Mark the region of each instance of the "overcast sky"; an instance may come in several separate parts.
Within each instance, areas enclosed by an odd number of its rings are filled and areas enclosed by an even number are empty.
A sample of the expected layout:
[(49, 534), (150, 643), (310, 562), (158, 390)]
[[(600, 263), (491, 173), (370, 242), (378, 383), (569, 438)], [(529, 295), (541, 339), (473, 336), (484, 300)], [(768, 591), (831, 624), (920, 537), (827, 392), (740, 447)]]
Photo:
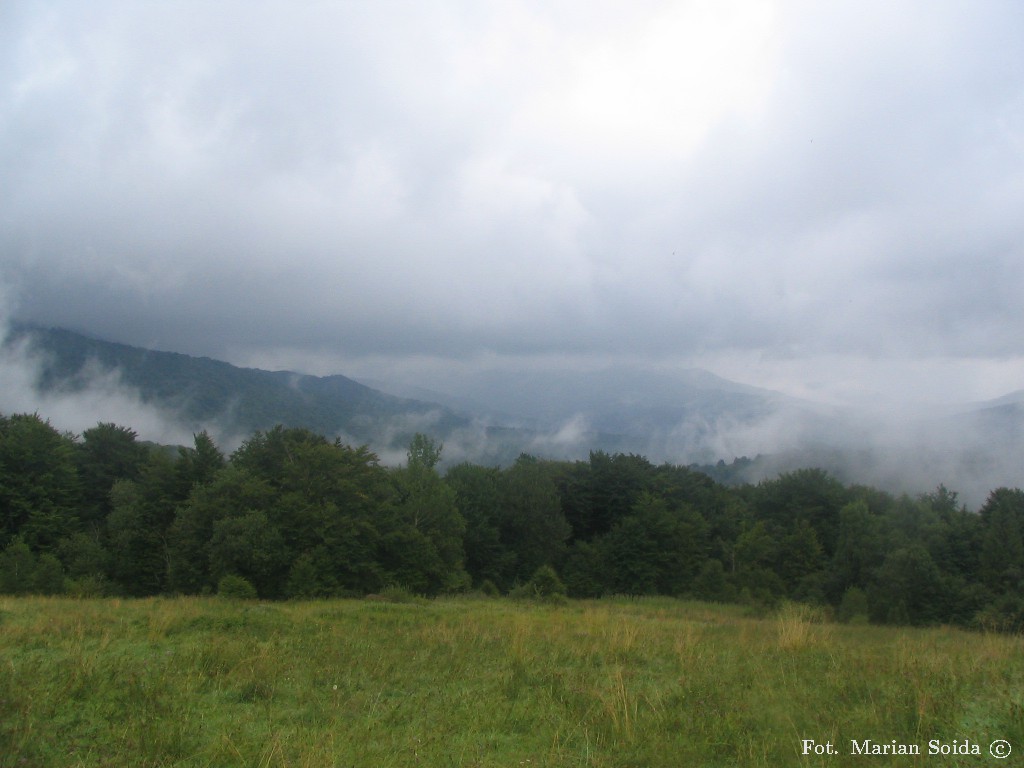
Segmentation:
[(736, 380), (831, 402), (866, 402), (881, 395), (955, 400), (994, 397), (1024, 385), (1024, 3), (981, 0), (493, 2), (426, 0), (411, 2), (37, 2), (0, 3), (0, 267), (7, 314), (114, 340), (263, 367), (381, 377), (495, 366), (628, 364), (661, 368), (700, 366)]

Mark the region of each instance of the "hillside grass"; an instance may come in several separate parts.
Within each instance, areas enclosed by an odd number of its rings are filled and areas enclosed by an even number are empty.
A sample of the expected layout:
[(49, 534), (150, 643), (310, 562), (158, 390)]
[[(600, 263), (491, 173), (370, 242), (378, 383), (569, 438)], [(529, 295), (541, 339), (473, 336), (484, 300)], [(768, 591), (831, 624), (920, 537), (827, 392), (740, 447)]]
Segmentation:
[[(1018, 636), (973, 634), (953, 629), (899, 629), (828, 624), (808, 609), (792, 606), (762, 620), (744, 616), (741, 608), (660, 599), (583, 601), (552, 605), (466, 598), (408, 602), (320, 601), (269, 604), (208, 598), (74, 600), (53, 598), (0, 598), (0, 766), (650, 766), (919, 765), (938, 759), (943, 766), (993, 764), (987, 745), (996, 738), (1013, 744), (1012, 764), (1024, 754), (1024, 640)], [(927, 744), (929, 739), (968, 739), (981, 745), (983, 757), (867, 757), (848, 754), (850, 739)], [(801, 740), (832, 741), (840, 754), (830, 757), (800, 756)]]

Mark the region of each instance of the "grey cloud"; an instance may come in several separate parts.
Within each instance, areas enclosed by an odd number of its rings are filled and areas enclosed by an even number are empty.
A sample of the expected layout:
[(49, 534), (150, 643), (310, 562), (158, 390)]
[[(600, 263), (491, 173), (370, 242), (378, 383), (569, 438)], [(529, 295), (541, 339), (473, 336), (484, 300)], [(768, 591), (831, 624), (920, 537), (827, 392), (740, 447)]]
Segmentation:
[[(143, 439), (169, 444), (189, 445), (194, 435), (174, 415), (144, 402), (139, 393), (123, 383), (117, 371), (106, 370), (93, 366), (84, 372), (85, 382), (81, 388), (70, 391), (59, 390), (42, 393), (36, 388), (42, 360), (23, 344), (5, 344), (7, 332), (5, 327), (0, 329), (0, 414), (39, 412), (57, 428), (77, 434), (102, 422), (112, 422), (132, 427)], [(226, 437), (211, 423), (210, 432), (222, 439)]]
[[(690, 360), (732, 351), (877, 357), (1024, 357), (1018, 298), (1023, 288), (1020, 211), (1024, 205), (1023, 12), (1009, 3), (830, 3), (731, 4), (722, 17), (704, 18), (699, 5), (647, 3), (629, 10), (525, 3), (278, 4), (111, 4), (58, 3), (5, 9), (0, 79), (0, 269), (22, 316), (132, 343), (201, 354), (268, 359), (273, 349), (346, 359), (414, 355), (470, 360), (487, 352), (514, 357), (635, 355)], [(700, 60), (686, 27), (700, 22), (733, 35)]]

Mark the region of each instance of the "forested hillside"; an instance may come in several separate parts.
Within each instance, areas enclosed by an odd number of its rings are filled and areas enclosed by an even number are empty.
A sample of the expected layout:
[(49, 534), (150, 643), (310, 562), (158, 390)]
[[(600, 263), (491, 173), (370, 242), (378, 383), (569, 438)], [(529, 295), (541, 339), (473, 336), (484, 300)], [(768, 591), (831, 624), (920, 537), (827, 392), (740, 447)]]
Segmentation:
[(38, 365), (36, 386), (40, 392), (88, 390), (97, 375), (113, 373), (143, 401), (195, 432), (214, 424), (224, 433), (247, 435), (280, 423), (328, 434), (347, 434), (355, 441), (383, 444), (395, 438), (408, 442), (414, 432), (404, 425), (426, 417), (443, 433), (467, 425), (469, 420), (435, 404), (388, 395), (340, 375), (320, 377), (291, 372), (240, 368), (218, 360), (142, 348), (95, 339), (62, 329), (18, 325), (8, 334), (6, 345), (24, 344)]
[(944, 487), (918, 498), (897, 497), (869, 487), (844, 485), (820, 469), (799, 470), (757, 484), (730, 488), (686, 467), (653, 464), (641, 456), (594, 452), (587, 461), (547, 461), (524, 455), (506, 469), (463, 463), (439, 474), (440, 445), (422, 434), (413, 437), (405, 466), (386, 469), (372, 452), (293, 427), (256, 432), (228, 457), (202, 432), (190, 448), (169, 449), (143, 445), (129, 427), (101, 423), (78, 436), (62, 434), (36, 413), (0, 417), (0, 592), (139, 595), (212, 593), (226, 576), (244, 579), (263, 599), (365, 595), (394, 585), (425, 596), (464, 591), (507, 592), (528, 583), (544, 567), (554, 568), (570, 596), (657, 594), (768, 604), (784, 598), (833, 606), (841, 617), (893, 623), (1024, 626), (1024, 491), (996, 488), (978, 513), (970, 512)]

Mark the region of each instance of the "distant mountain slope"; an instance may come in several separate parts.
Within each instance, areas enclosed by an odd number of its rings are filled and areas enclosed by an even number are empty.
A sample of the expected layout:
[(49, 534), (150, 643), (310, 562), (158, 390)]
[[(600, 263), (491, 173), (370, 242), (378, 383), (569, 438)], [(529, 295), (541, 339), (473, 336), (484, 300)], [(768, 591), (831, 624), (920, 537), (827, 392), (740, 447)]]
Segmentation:
[(84, 391), (100, 377), (115, 374), (118, 380), (187, 429), (211, 428), (218, 434), (242, 437), (277, 424), (305, 427), (351, 441), (368, 443), (378, 451), (402, 448), (415, 431), (424, 431), (446, 443), (445, 459), (505, 464), (523, 452), (550, 458), (586, 458), (591, 450), (638, 453), (658, 462), (690, 463), (777, 450), (815, 423), (815, 434), (826, 433), (829, 418), (808, 405), (770, 391), (735, 383), (698, 369), (663, 375), (624, 367), (585, 372), (483, 371), (446, 382), (449, 388), (387, 387), (392, 395), (340, 375), (324, 377), (239, 368), (221, 361), (103, 341), (66, 330), (22, 325), (12, 328), (7, 344), (28, 343), (38, 359), (36, 386), (40, 392)]
[(593, 370), (502, 370), (460, 371), (457, 377), (404, 388), (395, 384), (375, 383), (383, 390), (406, 396), (424, 393), (449, 406), (468, 408), (487, 421), (535, 431), (555, 438), (556, 433), (565, 447), (574, 433), (591, 448), (605, 448), (611, 439), (616, 447), (644, 454), (654, 461), (680, 462), (730, 460), (736, 456), (775, 451), (801, 442), (811, 432), (819, 439), (836, 434), (841, 414), (773, 391), (728, 381), (705, 370), (653, 371), (625, 366), (612, 366)]
[(585, 417), (595, 428), (625, 433), (646, 433), (652, 425), (663, 426), (665, 415), (681, 416), (698, 409), (709, 418), (726, 414), (734, 418), (762, 415), (785, 403), (794, 404), (798, 402), (772, 391), (732, 382), (700, 369), (692, 369), (671, 373), (659, 373), (622, 366), (612, 366), (595, 370), (574, 371), (486, 370), (458, 374), (456, 379), (433, 383), (431, 389), (420, 386), (404, 388), (375, 381), (379, 388), (407, 396), (429, 393), (439, 402), (467, 404), (477, 412), (501, 414), (502, 418), (542, 428), (576, 417)]
[(318, 377), (289, 372), (239, 368), (222, 361), (144, 349), (88, 337), (68, 330), (21, 325), (11, 329), (6, 344), (28, 343), (35, 359), (35, 387), (42, 393), (86, 391), (103, 377), (112, 377), (187, 430), (209, 429), (217, 435), (241, 438), (278, 424), (304, 427), (349, 441), (369, 444), (398, 458), (414, 431), (424, 431), (445, 442), (445, 460), (507, 464), (523, 452), (549, 458), (585, 459), (591, 450), (638, 453), (658, 462), (712, 461), (779, 448), (779, 442), (818, 416), (812, 408), (773, 392), (731, 382), (699, 369), (663, 375), (622, 367), (586, 372), (483, 371), (449, 383), (453, 389), (391, 388), (392, 395), (340, 375)]
[(199, 429), (216, 423), (222, 431), (244, 436), (280, 423), (374, 444), (400, 442), (417, 430), (417, 425), (428, 425), (443, 433), (466, 425), (470, 421), (437, 404), (401, 398), (379, 392), (343, 376), (316, 377), (289, 372), (239, 368), (220, 361), (169, 352), (154, 351), (95, 339), (62, 329), (46, 329), (23, 325), (12, 328), (6, 344), (26, 343), (38, 360), (37, 386), (40, 392), (79, 391), (90, 387), (97, 377), (115, 372), (123, 384), (135, 390), (144, 402), (159, 407), (190, 428)]
[(35, 387), (41, 393), (83, 392), (115, 382), (189, 432), (207, 428), (226, 445), (278, 424), (303, 427), (356, 444), (367, 444), (387, 462), (401, 461), (412, 434), (423, 431), (444, 443), (443, 461), (448, 465), (466, 460), (482, 464), (509, 464), (522, 452), (553, 459), (586, 459), (591, 450), (640, 454), (657, 463), (703, 465), (708, 473), (725, 482), (752, 482), (803, 467), (821, 467), (848, 483), (863, 483), (898, 492), (924, 493), (943, 483), (975, 507), (997, 486), (1024, 487), (1024, 396), (1019, 392), (924, 419), (875, 418), (826, 409), (767, 390), (737, 384), (699, 370), (660, 374), (620, 367), (588, 372), (481, 371), (448, 382), (426, 381), (420, 389), (382, 384), (392, 395), (340, 375), (324, 377), (241, 368), (220, 361), (105, 342), (65, 330), (18, 326), (9, 333), (5, 344), (29, 346)]

